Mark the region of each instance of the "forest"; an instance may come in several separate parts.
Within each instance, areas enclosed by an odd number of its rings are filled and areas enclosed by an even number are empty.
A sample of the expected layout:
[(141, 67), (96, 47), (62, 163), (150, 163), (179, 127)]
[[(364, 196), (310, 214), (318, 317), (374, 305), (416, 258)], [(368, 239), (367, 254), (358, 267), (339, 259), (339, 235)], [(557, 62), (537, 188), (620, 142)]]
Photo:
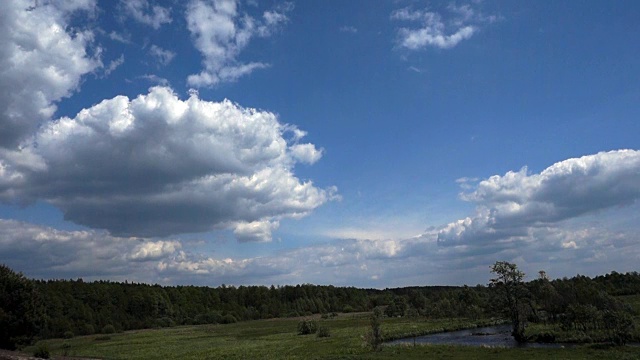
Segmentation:
[[(328, 317), (338, 313), (369, 312), (377, 308), (388, 318), (407, 317), (436, 319), (451, 318), (486, 319), (500, 318), (514, 325), (514, 338), (520, 326), (540, 324), (540, 332), (526, 334), (521, 340), (553, 342), (558, 334), (545, 331), (544, 324), (557, 324), (562, 329), (595, 341), (607, 341), (619, 344), (638, 340), (634, 322), (638, 310), (623, 299), (640, 293), (640, 274), (636, 272), (623, 274), (615, 272), (592, 278), (580, 275), (574, 277), (550, 280), (542, 270), (536, 280), (522, 281), (524, 276), (514, 264), (497, 262), (491, 269), (496, 276), (488, 285), (466, 286), (422, 286), (386, 289), (365, 289), (308, 284), (277, 286), (220, 286), (215, 288), (198, 286), (164, 286), (125, 282), (69, 280), (42, 280), (30, 279), (4, 265), (0, 265), (0, 348), (9, 349), (20, 348), (41, 339), (119, 332), (136, 329), (171, 327), (179, 325), (226, 324), (250, 320), (317, 315)], [(506, 264), (514, 268), (497, 268)]]

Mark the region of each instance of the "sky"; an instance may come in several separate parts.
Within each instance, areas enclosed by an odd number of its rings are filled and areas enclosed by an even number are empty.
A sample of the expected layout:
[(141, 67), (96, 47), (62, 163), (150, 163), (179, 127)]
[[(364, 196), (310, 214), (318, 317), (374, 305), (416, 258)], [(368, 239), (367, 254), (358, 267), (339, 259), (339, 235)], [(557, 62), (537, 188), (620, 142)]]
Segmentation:
[(278, 285), (306, 283), (378, 288), (424, 285), (487, 284), (490, 265), (498, 261), (515, 262), (532, 280), (541, 269), (553, 278), (637, 271), (640, 260), (640, 101), (640, 2), (427, 1), (77, 0), (5, 0), (0, 2), (0, 262), (32, 278), (131, 281), (172, 285)]

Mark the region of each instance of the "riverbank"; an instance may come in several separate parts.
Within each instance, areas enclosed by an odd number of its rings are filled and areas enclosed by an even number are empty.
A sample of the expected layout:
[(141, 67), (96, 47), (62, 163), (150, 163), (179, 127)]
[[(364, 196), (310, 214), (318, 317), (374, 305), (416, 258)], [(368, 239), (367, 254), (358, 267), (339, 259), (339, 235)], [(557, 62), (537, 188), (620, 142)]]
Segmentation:
[[(52, 356), (57, 357), (66, 353), (71, 356), (90, 358), (139, 360), (148, 359), (164, 360), (169, 359), (280, 359), (390, 359), (394, 358), (411, 359), (439, 358), (456, 359), (532, 359), (551, 358), (574, 359), (640, 359), (640, 348), (623, 348), (599, 349), (584, 347), (573, 349), (518, 349), (440, 345), (410, 346), (383, 346), (381, 351), (372, 351), (365, 343), (365, 334), (370, 330), (370, 314), (342, 314), (332, 319), (317, 319), (319, 327), (327, 328), (331, 336), (319, 338), (316, 334), (298, 335), (297, 327), (299, 318), (248, 321), (224, 325), (179, 326), (168, 328), (133, 331), (106, 335), (81, 336), (68, 339), (54, 339), (42, 341), (36, 345), (46, 345)], [(476, 323), (467, 319), (384, 318), (381, 326), (387, 338), (395, 335), (416, 333), (470, 325), (475, 329)], [(27, 354), (33, 354), (35, 346), (22, 351)]]

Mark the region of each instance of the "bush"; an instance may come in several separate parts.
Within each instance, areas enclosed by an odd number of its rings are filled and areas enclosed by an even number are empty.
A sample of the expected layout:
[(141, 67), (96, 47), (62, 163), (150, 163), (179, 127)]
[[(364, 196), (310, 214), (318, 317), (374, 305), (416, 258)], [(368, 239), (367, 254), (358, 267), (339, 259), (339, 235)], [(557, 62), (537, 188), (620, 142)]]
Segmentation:
[(50, 357), (50, 353), (48, 347), (44, 344), (39, 344), (33, 354), (34, 357), (45, 359), (49, 359)]
[(70, 354), (71, 346), (68, 342), (67, 343), (66, 341), (62, 343), (61, 348), (63, 355), (63, 356), (67, 356)]
[(93, 325), (91, 324), (85, 324), (82, 328), (82, 334), (85, 335), (91, 335), (95, 333), (95, 329)]
[(66, 331), (65, 333), (64, 331), (63, 338), (68, 339), (70, 339), (74, 337), (75, 336), (73, 332), (71, 331)]
[(345, 307), (344, 305), (343, 312), (346, 313), (350, 313), (355, 311), (355, 309), (351, 306), (350, 305), (346, 305)]
[(382, 310), (378, 307), (375, 307), (370, 319), (370, 328), (365, 337), (365, 341), (370, 348), (375, 351), (379, 351), (382, 349), (383, 335), (381, 327)]
[(103, 326), (102, 333), (105, 334), (114, 334), (116, 331), (114, 326), (110, 324)]
[(556, 337), (555, 333), (549, 332), (542, 332), (542, 333), (535, 335), (532, 340), (538, 343), (553, 343), (556, 341)]
[(318, 329), (317, 324), (315, 321), (311, 320), (303, 320), (298, 323), (298, 335), (306, 335), (316, 333), (317, 329)]
[(111, 337), (107, 335), (99, 335), (101, 336), (96, 336), (95, 339), (97, 341), (106, 341), (111, 339)]
[(324, 326), (320, 326), (317, 331), (317, 336), (318, 338), (331, 337), (329, 328)]
[(159, 327), (163, 327), (163, 328), (176, 326), (175, 325), (175, 323), (172, 318), (166, 317), (161, 317), (163, 318), (158, 318), (156, 321), (156, 325)]
[(237, 320), (233, 315), (229, 314), (222, 316), (221, 323), (224, 324), (229, 324), (236, 323), (237, 321)]

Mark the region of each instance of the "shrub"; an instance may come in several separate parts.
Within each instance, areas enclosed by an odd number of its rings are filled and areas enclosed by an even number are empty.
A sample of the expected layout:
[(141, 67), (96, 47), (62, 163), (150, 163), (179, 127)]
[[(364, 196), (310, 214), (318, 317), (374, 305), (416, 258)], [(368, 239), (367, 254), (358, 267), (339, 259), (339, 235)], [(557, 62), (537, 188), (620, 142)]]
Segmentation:
[(233, 315), (229, 314), (222, 316), (221, 323), (224, 324), (229, 324), (237, 322), (237, 320)]
[(73, 332), (71, 331), (66, 331), (65, 333), (64, 331), (63, 338), (68, 339), (70, 339), (74, 337), (75, 336)]
[(109, 324), (103, 327), (102, 332), (104, 334), (112, 334), (116, 332), (115, 327), (113, 325)]
[(350, 313), (355, 311), (355, 310), (352, 306), (348, 305), (345, 305), (343, 309), (343, 312), (346, 313)]
[(317, 331), (317, 337), (321, 338), (326, 337), (331, 337), (329, 328), (324, 326), (320, 326)]
[(316, 322), (312, 320), (303, 320), (298, 323), (298, 335), (306, 335), (316, 333), (318, 327)]
[(33, 354), (33, 356), (37, 358), (48, 359), (50, 358), (50, 353), (47, 345), (45, 344), (42, 344), (38, 345)]
[(556, 341), (556, 337), (555, 333), (549, 332), (542, 332), (542, 333), (535, 335), (532, 340), (533, 340), (538, 343), (553, 343)]
[(106, 341), (111, 339), (111, 337), (107, 335), (99, 335), (101, 336), (96, 336), (95, 339), (97, 341)]
[(198, 325), (207, 324), (214, 324), (221, 323), (222, 321), (222, 316), (219, 312), (215, 311), (209, 311), (209, 312), (201, 314), (196, 315), (196, 316), (194, 320), (195, 324), (200, 324)]
[(85, 324), (82, 328), (82, 334), (85, 335), (91, 335), (95, 333), (95, 329), (93, 325), (91, 324)]
[(166, 317), (161, 317), (163, 318), (158, 318), (156, 321), (156, 325), (159, 327), (163, 327), (163, 328), (176, 326), (175, 325), (175, 323), (172, 318)]
[(383, 335), (381, 327), (382, 310), (376, 306), (370, 319), (370, 328), (365, 337), (366, 343), (372, 350), (376, 351), (380, 351), (383, 340)]
[(71, 348), (71, 345), (67, 342), (66, 341), (62, 343), (61, 348), (63, 355), (64, 356), (68, 356), (70, 352)]

